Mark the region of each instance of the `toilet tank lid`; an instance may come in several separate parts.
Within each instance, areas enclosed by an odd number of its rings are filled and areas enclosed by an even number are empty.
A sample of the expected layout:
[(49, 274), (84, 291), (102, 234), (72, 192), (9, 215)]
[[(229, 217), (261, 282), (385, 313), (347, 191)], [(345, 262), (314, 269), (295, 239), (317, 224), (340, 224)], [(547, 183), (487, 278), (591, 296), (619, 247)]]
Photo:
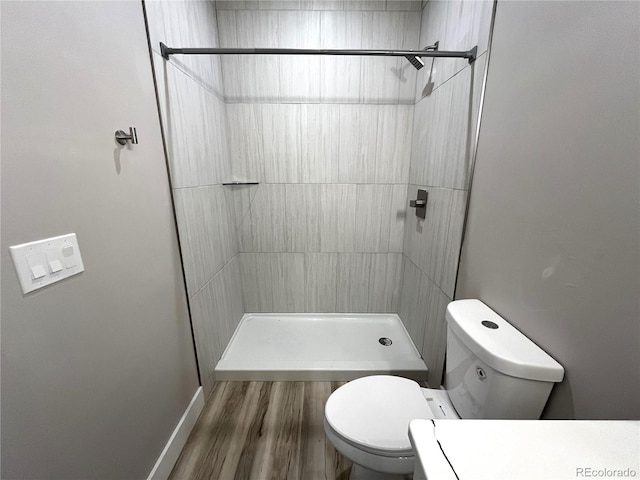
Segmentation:
[(564, 371), (562, 366), (533, 342), (486, 305), (477, 299), (452, 301), (447, 307), (446, 316), (449, 328), (476, 356), (491, 367), (504, 374), (525, 379), (553, 382), (559, 382), (563, 379)]

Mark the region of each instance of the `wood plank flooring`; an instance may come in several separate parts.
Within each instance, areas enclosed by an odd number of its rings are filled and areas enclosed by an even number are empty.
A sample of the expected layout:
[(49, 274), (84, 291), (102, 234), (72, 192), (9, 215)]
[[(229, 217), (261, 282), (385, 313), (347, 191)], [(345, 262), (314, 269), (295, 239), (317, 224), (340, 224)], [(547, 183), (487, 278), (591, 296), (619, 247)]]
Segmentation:
[(217, 382), (215, 387), (182, 452), (170, 476), (170, 480), (204, 479), (227, 480), (348, 480), (351, 463), (335, 450), (325, 436), (323, 423), (324, 419), (324, 405), (330, 394), (345, 382)]

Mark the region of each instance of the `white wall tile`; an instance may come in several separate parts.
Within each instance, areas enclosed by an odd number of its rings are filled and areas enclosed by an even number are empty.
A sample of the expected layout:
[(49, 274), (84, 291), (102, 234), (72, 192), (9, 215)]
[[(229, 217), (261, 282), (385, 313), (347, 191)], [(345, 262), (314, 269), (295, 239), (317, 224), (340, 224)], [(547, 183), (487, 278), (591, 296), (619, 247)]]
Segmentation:
[(445, 315), (446, 307), (450, 300), (431, 279), (424, 275), (422, 271), (406, 257), (404, 257), (404, 268), (402, 280), (402, 290), (399, 308), (399, 314), (413, 341), (423, 357), (429, 370), (428, 381), (431, 388), (436, 388), (441, 385), (445, 357), (447, 328)]
[(237, 252), (237, 241), (230, 209), (227, 205), (225, 193), (222, 186), (211, 186), (209, 187), (187, 188), (174, 190), (174, 195), (188, 291), (191, 296), (216, 274)]
[(377, 141), (378, 115), (379, 107), (375, 105), (348, 105), (344, 104), (339, 106), (340, 125), (339, 170), (339, 182), (344, 183), (364, 183), (371, 182), (376, 175), (375, 170)]
[(429, 96), (418, 102), (415, 107), (416, 113), (413, 126), (413, 149), (411, 158), (410, 177), (415, 181), (427, 185), (461, 189), (466, 188), (468, 171), (474, 147), (475, 131), (481, 86), (484, 61), (478, 61), (474, 68), (468, 67), (438, 88)]
[(199, 364), (200, 375), (204, 390), (209, 393), (214, 385), (213, 373), (216, 363), (220, 358), (226, 345), (222, 345), (218, 333), (218, 329), (212, 314), (215, 310), (217, 305), (214, 299), (214, 292), (218, 282), (212, 282), (200, 291), (190, 300), (191, 317), (196, 348)]
[(320, 189), (320, 248), (322, 252), (355, 252), (356, 236), (356, 185), (348, 184), (321, 184)]
[[(229, 262), (214, 278), (210, 283), (214, 286), (217, 293), (214, 297), (214, 303), (215, 313), (209, 321), (213, 320), (217, 328), (218, 338), (222, 354), (236, 329), (244, 313), (239, 256), (235, 255)], [(210, 288), (208, 284), (206, 288)]]
[(371, 260), (371, 254), (359, 253), (340, 253), (338, 256), (337, 279), (337, 299), (336, 306), (337, 312), (367, 312), (368, 308), (369, 290), (369, 283)]
[(386, 10), (393, 11), (399, 10), (402, 11), (408, 11), (417, 12), (422, 9), (422, 0), (386, 0)]
[[(319, 102), (320, 94), (321, 56), (280, 56), (280, 101), (288, 103), (301, 102)], [(320, 48), (320, 12), (306, 11), (302, 12), (290, 11), (279, 11), (278, 16), (278, 48), (300, 48), (307, 49)]]
[[(478, 115), (479, 99), (486, 55), (482, 55), (470, 68), (464, 60), (439, 59), (426, 62), (426, 67), (419, 71), (416, 86), (416, 100), (413, 125), (412, 150), (409, 175), (408, 199), (415, 198), (417, 185), (426, 185), (429, 192), (426, 220), (418, 220), (410, 208), (406, 219), (404, 239), (405, 269), (399, 312), (413, 336), (419, 336), (421, 327), (425, 331), (420, 348), (430, 371), (428, 381), (433, 388), (441, 383), (446, 345), (445, 309), (454, 289), (466, 197), (467, 177)], [(420, 48), (440, 40), (440, 50), (465, 50), (480, 42), (479, 54), (485, 48), (490, 20), (491, 2), (433, 1), (427, 3), (422, 16)]]
[(422, 348), (423, 356), (429, 370), (427, 381), (430, 387), (437, 388), (441, 385), (443, 378), (443, 372), (446, 353), (446, 338), (447, 334), (446, 307), (451, 300), (427, 277), (423, 275), (421, 284), (425, 285), (427, 297), (426, 302), (426, 312), (425, 329)]
[(231, 162), (232, 177), (237, 180), (264, 181), (264, 158), (262, 106), (249, 104), (226, 104), (227, 133)]
[(414, 113), (412, 127), (412, 135), (411, 140), (412, 146), (411, 151), (409, 171), (409, 179), (413, 182), (426, 184), (430, 181), (426, 179), (424, 174), (426, 163), (425, 152), (427, 148), (426, 142), (427, 136), (427, 128), (432, 127), (428, 121), (430, 110), (428, 108), (428, 102), (423, 100), (417, 103), (414, 108)]
[[(221, 66), (224, 90), (224, 97), (226, 101), (240, 101), (248, 95), (245, 89), (245, 73), (242, 69), (243, 65), (241, 56), (235, 55), (219, 55)], [(234, 48), (238, 48), (237, 29), (237, 23), (236, 12), (233, 10), (218, 10), (217, 12), (219, 47)]]
[(259, 10), (296, 10), (300, 8), (301, 4), (301, 0), (257, 0)]
[[(153, 52), (160, 54), (160, 41), (173, 48), (198, 47), (217, 47), (218, 38), (216, 12), (213, 2), (199, 1), (174, 1), (156, 0), (145, 2), (145, 7), (147, 14), (151, 47)], [(210, 55), (199, 56), (174, 55), (166, 62), (182, 71), (199, 84), (221, 98), (223, 88), (221, 76), (220, 60), (218, 56)], [(190, 28), (183, 28), (186, 24)]]
[[(226, 58), (224, 76), (227, 99), (236, 102), (257, 102), (261, 105), (227, 105), (227, 134), (234, 178), (278, 183), (234, 190), (242, 251), (266, 253), (241, 254), (247, 311), (398, 311), (431, 369), (430, 382), (440, 383), (446, 336), (444, 309), (449, 298), (441, 291), (452, 292), (464, 203), (471, 133), (475, 128), (481, 64), (465, 70), (465, 61), (439, 59), (417, 72), (405, 60), (350, 57), (264, 57), (257, 62)], [(329, 1), (318, 4), (298, 2), (241, 2), (231, 7), (245, 10), (217, 12), (222, 46), (259, 46), (343, 48), (390, 48), (419, 49), (440, 39), (440, 49), (463, 49), (476, 37), (482, 43), (488, 32), (487, 8), (479, 2), (429, 2), (420, 31), (421, 14), (401, 10), (420, 10), (421, 2), (388, 1), (384, 2)], [(431, 187), (426, 221), (418, 222), (407, 200), (415, 197), (416, 184)], [(431, 72), (434, 91), (415, 106), (395, 104), (419, 99)], [(317, 105), (321, 102), (363, 103), (389, 103), (394, 105)], [(346, 11), (303, 12), (294, 10), (308, 8)], [(406, 256), (404, 273), (399, 253), (404, 248)], [(402, 282), (402, 297), (396, 290)]]
[[(422, 12), (420, 38), (418, 48), (421, 49), (439, 42), (439, 49), (444, 50), (443, 43), (446, 37), (448, 2), (442, 1), (429, 1)], [(451, 59), (431, 59), (425, 58), (425, 67), (417, 72), (416, 85), (416, 101), (423, 97), (424, 88), (429, 84), (428, 90), (440, 85), (445, 79), (442, 70)]]
[[(441, 44), (443, 49), (452, 50), (467, 50), (478, 45), (478, 55), (487, 52), (493, 2), (488, 0), (473, 1), (473, 2), (460, 0), (448, 3), (446, 38)], [(464, 59), (451, 59), (442, 70), (443, 79), (450, 78), (456, 73), (468, 66), (468, 61)]]
[(403, 247), (403, 236), (406, 211), (405, 201), (407, 193), (404, 185), (374, 184), (358, 184), (356, 188), (355, 221), (355, 252), (401, 252)]
[[(450, 1), (438, 1), (432, 0), (427, 3), (422, 15), (422, 25), (420, 41), (420, 48), (440, 41), (439, 50), (467, 50), (477, 45), (479, 55), (487, 51), (493, 1), (474, 1), (456, 0)], [(431, 60), (424, 68), (418, 72), (416, 84), (416, 99), (421, 99), (430, 74), (434, 89), (441, 85), (460, 71), (468, 66), (468, 61), (464, 59), (436, 59), (431, 70)]]
[[(247, 101), (268, 102), (275, 102), (280, 100), (280, 56), (255, 55), (245, 55), (238, 62), (239, 77), (235, 80), (242, 83), (243, 100)], [(238, 48), (269, 48), (278, 46), (278, 38), (277, 34), (279, 27), (278, 12), (271, 11), (237, 10), (236, 15), (237, 31), (236, 35)]]
[(428, 196), (425, 220), (415, 216), (411, 208), (406, 221), (403, 253), (428, 276), (434, 281), (440, 281), (443, 274), (452, 201), (453, 194), (452, 190), (423, 187), (409, 185), (408, 193), (409, 199), (415, 199), (418, 187), (427, 190)]
[(300, 107), (301, 143), (301, 181), (307, 183), (338, 183), (339, 171), (339, 140), (340, 130), (338, 105), (321, 105), (307, 104)]
[(346, 0), (312, 0), (311, 5), (312, 10), (344, 10)]
[[(398, 100), (402, 76), (401, 68), (405, 59), (401, 57), (362, 57), (362, 88), (361, 95), (364, 102), (397, 104)], [(406, 23), (405, 12), (375, 12), (363, 12), (362, 49), (402, 49), (402, 41)]]
[(265, 181), (271, 183), (296, 183), (300, 181), (301, 175), (302, 130), (304, 128), (300, 121), (301, 106), (297, 104), (265, 104), (261, 106), (263, 127), (264, 159), (264, 173)]
[(352, 10), (372, 11), (375, 10), (385, 10), (385, 0), (345, 0), (345, 9)]
[(250, 207), (259, 188), (259, 185), (226, 185), (225, 189), (227, 204), (232, 210), (232, 215), (236, 232), (239, 232), (241, 226), (245, 218), (249, 213)]
[(398, 310), (402, 277), (403, 257), (401, 253), (385, 253), (371, 255), (371, 262), (369, 284), (369, 291), (368, 312), (375, 313), (396, 313)]
[(257, 9), (259, 4), (258, 0), (216, 0), (215, 3), (218, 14), (225, 10), (232, 10), (253, 9)]
[[(361, 89), (362, 57), (352, 57), (322, 56), (321, 61), (321, 101), (326, 103), (345, 102), (356, 103), (360, 101)], [(338, 12), (326, 11), (321, 13), (321, 48), (330, 49), (360, 49), (362, 44), (362, 12)]]
[(424, 328), (425, 330), (427, 303), (427, 296), (423, 290), (422, 280), (423, 274), (419, 268), (405, 256), (403, 254), (403, 273), (401, 287), (401, 297), (398, 308), (398, 313), (404, 324), (412, 340), (422, 355), (424, 356), (423, 346)]
[(438, 282), (442, 291), (451, 299), (454, 293), (458, 265), (466, 205), (467, 192), (462, 190), (456, 190), (451, 192), (452, 196), (451, 206), (449, 212), (445, 257), (442, 274)]
[(173, 186), (177, 188), (220, 183), (230, 175), (230, 162), (225, 129), (225, 107), (223, 102), (217, 97), (172, 65), (162, 61), (159, 55), (154, 54), (160, 104)]
[[(401, 48), (405, 50), (421, 50), (425, 45), (420, 45), (421, 19), (421, 14), (418, 12), (408, 12), (404, 14), (404, 20), (402, 30), (403, 35)], [(415, 104), (415, 95), (416, 83), (418, 76), (418, 71), (405, 59), (401, 59), (400, 69), (399, 73), (401, 79), (399, 93), (399, 103), (410, 104)], [(426, 65), (427, 59), (424, 59)]]
[(366, 173), (370, 172), (369, 179), (375, 183), (407, 183), (411, 156), (413, 115), (414, 106), (395, 105), (393, 106), (377, 106), (378, 111), (375, 164), (373, 171), (367, 169)]
[(305, 308), (305, 295), (306, 291), (305, 286), (305, 253), (282, 253), (280, 254), (265, 254), (270, 258), (271, 266), (271, 280), (273, 295), (273, 312), (303, 312)]
[(172, 184), (174, 188), (199, 186), (197, 175), (197, 156), (189, 144), (189, 138), (194, 139), (199, 137), (200, 142), (194, 148), (199, 149), (202, 145), (203, 134), (196, 135), (202, 125), (195, 125), (195, 136), (189, 128), (193, 122), (185, 109), (195, 106), (196, 112), (200, 110), (197, 100), (197, 86), (185, 75), (181, 75), (170, 65), (158, 59), (158, 55), (154, 53), (153, 58), (155, 69), (159, 102), (171, 176)]
[(241, 318), (244, 312), (241, 294), (241, 283), (239, 262), (237, 255), (201, 289), (191, 300), (191, 307), (192, 321), (201, 377), (206, 391), (210, 392), (213, 385), (213, 371)]
[(413, 214), (413, 209), (408, 208), (409, 202), (408, 202), (406, 185), (398, 184), (392, 186), (392, 192), (389, 225), (389, 239), (388, 252), (402, 252), (403, 248), (405, 222), (408, 214)]
[(389, 244), (391, 212), (392, 206), (392, 185), (361, 184), (357, 186), (356, 203), (356, 252), (388, 252)]
[(271, 259), (269, 254), (259, 253), (239, 253), (240, 265), (245, 312), (273, 312), (273, 290), (271, 268)]
[(201, 376), (205, 391), (210, 393), (213, 382), (213, 370), (244, 311), (239, 265), (235, 213), (228, 188), (219, 184), (232, 178), (227, 132), (226, 108), (223, 99), (223, 81), (219, 56), (173, 56), (167, 61), (159, 56), (159, 41), (173, 47), (216, 47), (218, 40), (216, 12), (214, 2), (166, 1), (145, 2), (147, 14), (162, 120), (167, 146), (184, 265)]
[(281, 184), (261, 184), (257, 188), (248, 212), (244, 217), (238, 229), (239, 239), (239, 247), (241, 252), (286, 252), (286, 246), (285, 187)]
[[(401, 57), (385, 57), (363, 56), (361, 60), (362, 66), (361, 95), (363, 103), (390, 104), (397, 104), (399, 101), (400, 89), (403, 83), (412, 82), (415, 86), (415, 75), (411, 75), (412, 72), (401, 70), (407, 61)], [(402, 47), (393, 47), (397, 49)]]
[(285, 186), (286, 222), (287, 252), (319, 252), (321, 241), (320, 218), (320, 184), (289, 184)]
[(406, 183), (408, 176), (411, 154), (411, 147), (413, 106), (395, 105), (343, 105), (339, 106), (340, 120), (339, 181), (345, 183)]
[(337, 278), (337, 269), (338, 253), (307, 253), (305, 256), (305, 312), (336, 312)]

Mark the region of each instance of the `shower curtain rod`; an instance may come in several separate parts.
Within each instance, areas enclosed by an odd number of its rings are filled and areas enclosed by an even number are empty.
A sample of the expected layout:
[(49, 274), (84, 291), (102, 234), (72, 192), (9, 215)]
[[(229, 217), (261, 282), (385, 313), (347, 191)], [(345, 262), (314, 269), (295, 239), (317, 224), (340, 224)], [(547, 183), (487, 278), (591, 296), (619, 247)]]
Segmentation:
[(471, 63), (475, 62), (477, 51), (477, 46), (467, 51), (407, 50), (368, 50), (312, 49), (272, 48), (174, 48), (166, 46), (164, 43), (160, 42), (161, 54), (166, 60), (171, 55), (179, 54), (192, 55), (224, 54), (247, 55), (327, 55), (350, 56), (371, 56), (404, 57), (465, 58)]

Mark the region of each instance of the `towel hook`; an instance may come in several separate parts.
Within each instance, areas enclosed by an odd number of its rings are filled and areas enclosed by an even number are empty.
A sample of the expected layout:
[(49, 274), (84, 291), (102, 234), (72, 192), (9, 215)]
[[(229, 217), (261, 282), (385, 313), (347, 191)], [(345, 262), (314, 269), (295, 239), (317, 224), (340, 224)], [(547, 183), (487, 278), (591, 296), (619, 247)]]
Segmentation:
[(135, 127), (130, 127), (128, 136), (123, 130), (117, 130), (115, 133), (115, 138), (117, 142), (121, 145), (126, 145), (127, 141), (131, 141), (132, 144), (138, 144), (137, 132)]

